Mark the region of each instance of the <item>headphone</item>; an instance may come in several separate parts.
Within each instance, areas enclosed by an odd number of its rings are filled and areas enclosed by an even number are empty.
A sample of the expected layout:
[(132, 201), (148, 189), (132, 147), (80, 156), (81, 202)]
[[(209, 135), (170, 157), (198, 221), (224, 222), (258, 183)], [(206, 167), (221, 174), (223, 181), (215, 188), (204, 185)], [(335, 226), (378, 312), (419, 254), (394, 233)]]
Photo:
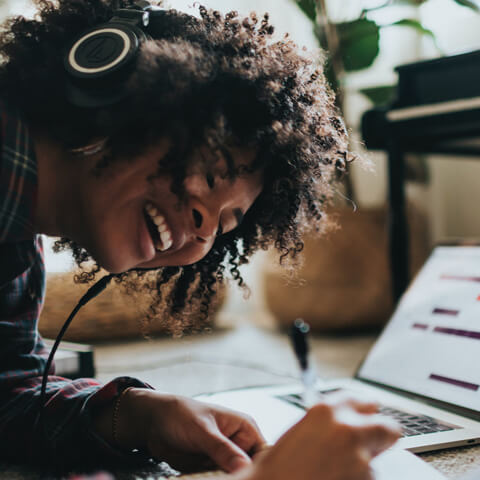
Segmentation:
[(78, 107), (91, 108), (107, 106), (118, 102), (125, 97), (124, 84), (132, 71), (142, 43), (151, 38), (147, 32), (152, 16), (163, 9), (152, 5), (146, 0), (136, 0), (131, 7), (116, 10), (113, 17), (106, 23), (96, 26), (85, 31), (73, 41), (64, 57), (64, 66), (67, 73), (66, 94), (70, 103)]

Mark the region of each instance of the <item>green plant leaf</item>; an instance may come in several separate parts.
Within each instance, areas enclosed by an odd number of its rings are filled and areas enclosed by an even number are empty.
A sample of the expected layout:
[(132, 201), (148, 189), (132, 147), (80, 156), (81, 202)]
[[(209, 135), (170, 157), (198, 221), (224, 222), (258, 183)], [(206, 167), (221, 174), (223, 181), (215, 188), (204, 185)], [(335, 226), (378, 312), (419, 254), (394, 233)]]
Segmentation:
[(427, 35), (431, 37), (432, 37), (435, 41), (436, 37), (433, 31), (425, 27), (418, 20), (412, 19), (407, 19), (409, 18), (400, 20), (388, 25), (389, 26), (404, 26), (412, 28), (425, 35)]
[(396, 4), (411, 5), (416, 6), (420, 5), (424, 3), (429, 0), (393, 0), (392, 4)]
[(316, 7), (315, 0), (295, 0), (298, 6), (311, 21), (315, 21), (316, 17)]
[(379, 26), (373, 21), (365, 18), (361, 18), (353, 21), (336, 24), (339, 40), (339, 47), (344, 67), (347, 72), (365, 69), (372, 65), (379, 52)]
[(380, 86), (372, 87), (361, 89), (360, 88), (359, 92), (366, 96), (375, 106), (381, 106), (389, 104), (393, 101), (397, 90), (397, 87), (394, 85), (384, 85)]
[(435, 33), (431, 30), (423, 26), (418, 20), (414, 19), (403, 19), (388, 25), (382, 26), (382, 28), (393, 26), (403, 26), (412, 28), (416, 30), (423, 35), (427, 35), (431, 37), (435, 46), (440, 53), (444, 54), (443, 50), (439, 47)]
[(456, 3), (460, 5), (471, 9), (477, 12), (480, 12), (480, 7), (476, 1), (472, 0), (454, 0), (455, 2)]

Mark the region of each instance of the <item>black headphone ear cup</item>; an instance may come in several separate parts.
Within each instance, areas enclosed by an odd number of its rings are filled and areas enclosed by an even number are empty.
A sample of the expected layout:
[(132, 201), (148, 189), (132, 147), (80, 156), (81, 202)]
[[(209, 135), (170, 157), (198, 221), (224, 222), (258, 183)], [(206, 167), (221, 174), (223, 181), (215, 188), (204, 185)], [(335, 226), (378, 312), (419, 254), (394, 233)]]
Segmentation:
[(85, 32), (73, 42), (66, 55), (64, 61), (66, 70), (73, 78), (99, 80), (115, 72), (119, 72), (134, 59), (137, 53), (141, 42), (144, 38), (143, 32), (120, 24), (111, 23), (98, 26)]
[(91, 108), (107, 106), (120, 101), (126, 94), (124, 87), (126, 81), (133, 70), (142, 43), (150, 38), (146, 32), (149, 25), (151, 13), (156, 14), (163, 9), (152, 6), (148, 0), (135, 0), (130, 8), (117, 9), (109, 22), (92, 28), (82, 33), (69, 47), (64, 57), (64, 66), (67, 74), (66, 87), (66, 95), (71, 104), (81, 107)]
[(141, 29), (131, 25), (110, 22), (93, 28), (82, 33), (71, 45), (64, 57), (64, 64), (68, 77), (66, 89), (66, 93), (69, 100), (74, 105), (88, 108), (105, 106), (115, 103), (123, 97), (123, 84), (132, 71), (142, 43), (148, 39), (147, 35)]

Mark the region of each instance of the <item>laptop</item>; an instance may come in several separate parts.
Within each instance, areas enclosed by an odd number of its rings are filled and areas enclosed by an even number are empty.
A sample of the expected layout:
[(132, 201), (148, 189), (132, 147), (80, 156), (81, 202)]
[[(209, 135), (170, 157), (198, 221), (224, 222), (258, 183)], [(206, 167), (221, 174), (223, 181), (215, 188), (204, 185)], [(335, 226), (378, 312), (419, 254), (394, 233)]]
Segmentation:
[[(402, 425), (403, 436), (394, 447), (420, 452), (480, 443), (480, 246), (440, 246), (435, 249), (402, 298), (388, 323), (360, 366), (354, 378), (324, 381), (318, 380), (315, 388), (324, 396), (340, 391), (356, 392), (379, 401), (381, 414), (393, 417)], [(306, 413), (302, 403), (302, 386), (298, 384), (275, 387), (257, 387), (200, 396), (202, 400), (223, 405), (248, 413), (256, 420), (268, 441), (273, 443)]]

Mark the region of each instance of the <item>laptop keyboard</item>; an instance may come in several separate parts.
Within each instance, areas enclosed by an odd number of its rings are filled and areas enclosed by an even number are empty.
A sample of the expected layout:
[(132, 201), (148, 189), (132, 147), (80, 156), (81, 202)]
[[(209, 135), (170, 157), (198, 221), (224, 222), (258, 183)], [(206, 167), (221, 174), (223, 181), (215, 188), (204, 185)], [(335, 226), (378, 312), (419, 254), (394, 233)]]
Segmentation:
[(434, 433), (453, 430), (457, 427), (443, 423), (431, 417), (425, 415), (413, 414), (393, 408), (384, 406), (380, 406), (379, 413), (395, 419), (402, 426), (402, 433), (404, 437), (408, 437), (430, 433)]
[[(379, 408), (379, 413), (392, 418), (398, 422), (402, 428), (402, 436), (406, 437), (454, 430), (462, 427), (447, 424), (428, 416), (420, 414), (414, 414), (393, 408), (381, 405)], [(302, 398), (300, 394), (287, 394), (276, 397), (282, 400), (304, 409)], [(324, 395), (340, 390), (336, 388), (331, 390), (319, 392)]]

